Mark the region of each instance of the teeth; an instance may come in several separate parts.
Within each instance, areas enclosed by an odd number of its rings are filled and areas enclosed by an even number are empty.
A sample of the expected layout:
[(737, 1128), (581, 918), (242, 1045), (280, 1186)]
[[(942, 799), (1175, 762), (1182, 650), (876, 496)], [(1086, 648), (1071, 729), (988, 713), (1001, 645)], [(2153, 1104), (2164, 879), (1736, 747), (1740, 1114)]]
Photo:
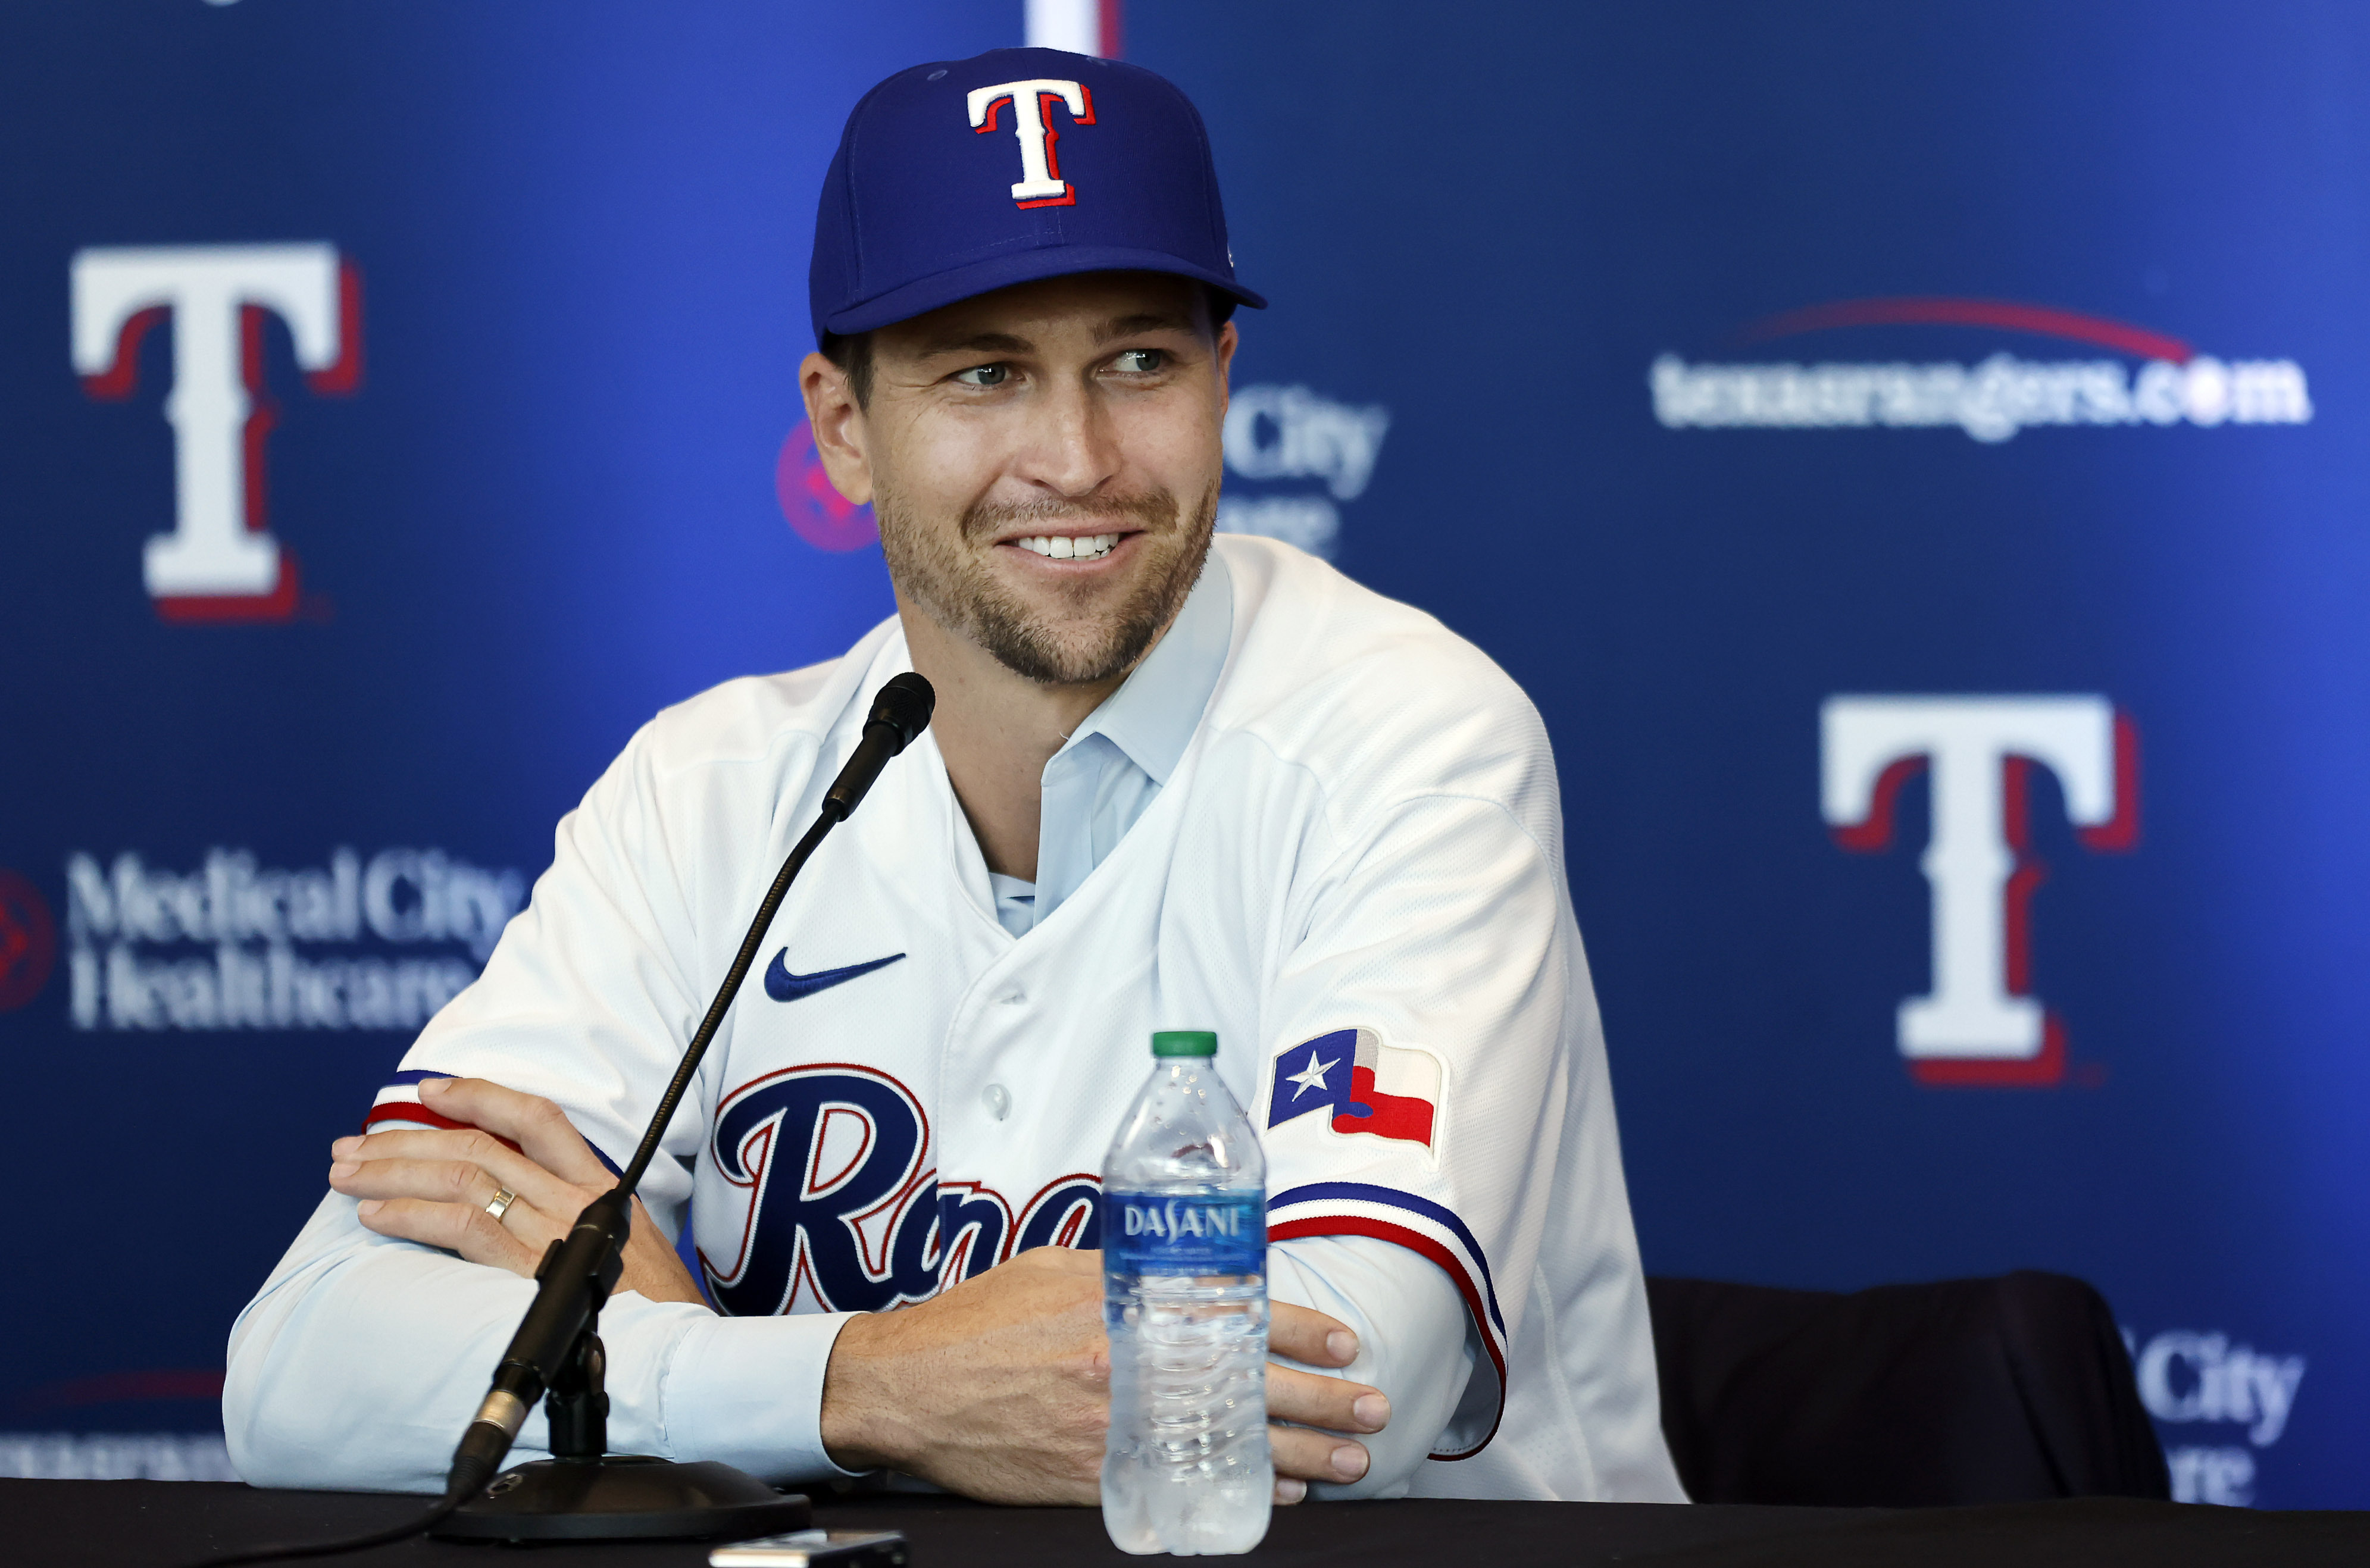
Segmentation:
[(1120, 536), (1112, 533), (1091, 536), (1032, 536), (1014, 541), (1021, 547), (1051, 559), (1096, 559), (1107, 555), (1115, 547)]

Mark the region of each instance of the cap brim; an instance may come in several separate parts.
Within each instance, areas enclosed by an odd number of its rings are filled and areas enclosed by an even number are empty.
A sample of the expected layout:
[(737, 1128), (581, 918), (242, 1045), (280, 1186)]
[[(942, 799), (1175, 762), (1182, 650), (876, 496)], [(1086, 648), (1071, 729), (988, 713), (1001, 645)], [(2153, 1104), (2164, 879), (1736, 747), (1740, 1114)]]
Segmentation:
[(1119, 247), (1055, 246), (993, 258), (928, 276), (834, 314), (823, 322), (827, 331), (845, 336), (873, 330), (995, 290), (1047, 278), (1099, 271), (1130, 270), (1159, 272), (1195, 279), (1253, 308), (1266, 308), (1266, 299), (1226, 277), (1160, 252)]

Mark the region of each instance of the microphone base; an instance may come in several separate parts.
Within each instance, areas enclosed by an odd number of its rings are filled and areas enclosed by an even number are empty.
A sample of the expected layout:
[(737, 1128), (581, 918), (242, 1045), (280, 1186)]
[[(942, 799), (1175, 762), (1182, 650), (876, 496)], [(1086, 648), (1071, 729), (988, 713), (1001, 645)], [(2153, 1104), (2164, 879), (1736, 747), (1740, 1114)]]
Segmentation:
[(512, 1541), (644, 1539), (741, 1539), (807, 1528), (812, 1518), (807, 1497), (779, 1493), (734, 1467), (713, 1461), (678, 1463), (643, 1456), (605, 1455), (596, 1458), (544, 1459), (517, 1466), (496, 1477), (480, 1495), (456, 1511), (430, 1532), (441, 1539)]

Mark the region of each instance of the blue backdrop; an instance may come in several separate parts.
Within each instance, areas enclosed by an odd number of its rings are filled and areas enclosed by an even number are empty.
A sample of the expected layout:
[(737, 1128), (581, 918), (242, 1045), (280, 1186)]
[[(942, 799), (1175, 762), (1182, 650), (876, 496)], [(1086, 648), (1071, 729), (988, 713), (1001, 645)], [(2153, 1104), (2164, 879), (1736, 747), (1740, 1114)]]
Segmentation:
[[(2364, 406), (2370, 18), (2344, 5), (1475, 6), (1353, 0), (1136, 0), (1100, 7), (1125, 54), (1179, 81), (1211, 122), (1242, 274), (1277, 306), (1244, 315), (1225, 525), (1294, 538), (1476, 639), (1532, 692), (1559, 745), (1574, 887), (1606, 1015), (1640, 1241), (1651, 1270), (1828, 1288), (2038, 1265), (2094, 1280), (2125, 1323), (2183, 1496), (2285, 1506), (2370, 1506), (2370, 654)], [(0, 1470), (210, 1473), (226, 1328), (319, 1195), (327, 1156), (425, 1012), (467, 978), (548, 853), (550, 829), (643, 718), (717, 680), (831, 657), (890, 608), (868, 521), (814, 487), (795, 393), (814, 193), (848, 104), (892, 68), (1022, 40), (1021, 0), (874, 5), (139, 0), (108, 14), (19, 6), (0, 17), (0, 1036), (13, 1092), (0, 1110), (22, 1263), (5, 1309)], [(234, 504), (281, 574), (247, 587), (147, 553)]]

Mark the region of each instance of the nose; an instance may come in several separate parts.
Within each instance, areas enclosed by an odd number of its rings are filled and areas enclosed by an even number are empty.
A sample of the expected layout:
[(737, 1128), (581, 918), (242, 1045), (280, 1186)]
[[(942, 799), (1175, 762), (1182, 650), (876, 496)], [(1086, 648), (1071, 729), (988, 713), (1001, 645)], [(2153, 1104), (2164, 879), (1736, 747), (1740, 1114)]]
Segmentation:
[(1082, 499), (1094, 494), (1117, 475), (1122, 463), (1116, 422), (1091, 385), (1066, 381), (1049, 387), (1032, 407), (1015, 475), (1047, 494), (1048, 498)]

